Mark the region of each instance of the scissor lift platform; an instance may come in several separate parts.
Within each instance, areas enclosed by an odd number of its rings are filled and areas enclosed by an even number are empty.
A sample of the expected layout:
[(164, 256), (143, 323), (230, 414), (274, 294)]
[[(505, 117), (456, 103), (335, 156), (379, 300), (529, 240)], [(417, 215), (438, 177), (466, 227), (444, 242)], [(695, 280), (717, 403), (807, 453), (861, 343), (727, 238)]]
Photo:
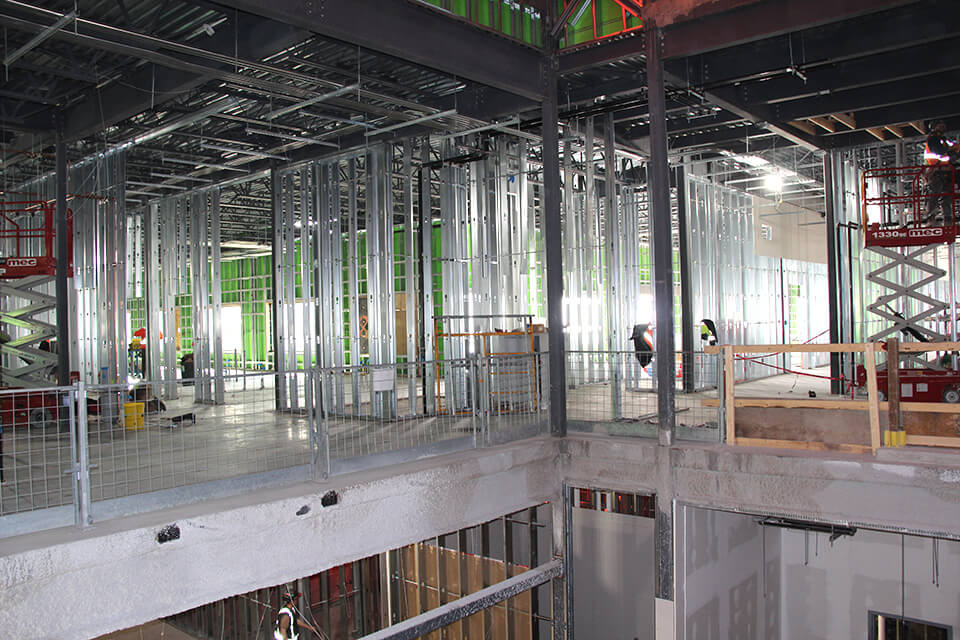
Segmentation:
[[(957, 186), (955, 168), (951, 165), (925, 166), (917, 166), (871, 169), (863, 172), (861, 180), (862, 208), (861, 215), (866, 247), (900, 247), (952, 243), (958, 235), (957, 200), (960, 196)], [(933, 172), (943, 172), (941, 182), (950, 185), (949, 191), (933, 193), (928, 185), (935, 183), (931, 179)], [(939, 205), (935, 210), (930, 211), (933, 204)]]

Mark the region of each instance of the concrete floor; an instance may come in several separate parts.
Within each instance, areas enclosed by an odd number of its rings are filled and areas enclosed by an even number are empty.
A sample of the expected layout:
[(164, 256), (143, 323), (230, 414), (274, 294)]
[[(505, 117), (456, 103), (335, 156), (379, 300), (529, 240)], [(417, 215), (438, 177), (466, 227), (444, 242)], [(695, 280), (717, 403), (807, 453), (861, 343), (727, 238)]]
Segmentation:
[[(93, 501), (109, 499), (309, 464), (312, 459), (308, 418), (302, 411), (276, 411), (272, 376), (247, 380), (246, 389), (240, 380), (228, 384), (222, 405), (195, 404), (193, 387), (182, 387), (179, 398), (165, 401), (165, 411), (147, 414), (142, 429), (126, 429), (121, 420), (90, 414), (88, 424), (91, 492)], [(503, 442), (528, 433), (531, 425), (546, 419), (545, 410), (474, 419), (470, 414), (409, 417), (407, 384), (398, 384), (397, 419), (329, 415), (317, 428), (329, 434), (330, 461), (361, 457), (476, 435), (488, 442)], [(70, 472), (74, 455), (68, 433), (61, 433), (53, 421), (42, 426), (9, 428), (2, 433), (4, 481), (0, 490), (0, 516), (73, 503), (73, 488)], [(197, 422), (173, 422), (170, 417), (192, 412)], [(354, 414), (347, 388), (345, 414)], [(358, 412), (369, 415), (369, 402), (363, 402)]]
[[(588, 383), (567, 388), (567, 406), (568, 418), (574, 430), (619, 435), (651, 436), (658, 420), (658, 401), (652, 378), (645, 376), (635, 385), (620, 384), (620, 414), (615, 414), (613, 400), (613, 388), (609, 382)], [(829, 367), (811, 369), (794, 368), (794, 372), (736, 384), (736, 396), (743, 397), (807, 398), (812, 390), (818, 398), (843, 399), (830, 393), (830, 381), (822, 376), (829, 375)], [(713, 388), (690, 394), (678, 391), (676, 397), (676, 419), (678, 427), (698, 431), (697, 439), (710, 439), (717, 437), (718, 409), (703, 406), (703, 398), (718, 398), (717, 390)], [(681, 437), (694, 433), (685, 429)]]
[[(92, 499), (98, 501), (307, 464), (311, 463), (310, 432), (307, 417), (301, 413), (274, 411), (273, 376), (232, 382), (226, 389), (224, 405), (195, 405), (193, 387), (182, 387), (180, 398), (166, 402), (166, 412), (147, 415), (143, 429), (131, 430), (101, 416), (90, 416), (89, 431)], [(477, 435), (482, 442), (502, 442), (529, 434), (531, 427), (547, 419), (546, 402), (540, 412), (508, 413), (483, 419), (466, 414), (388, 419), (327, 416), (331, 460), (360, 457)], [(3, 432), (4, 483), (0, 489), (0, 516), (72, 503), (73, 489), (70, 473), (73, 457), (69, 435), (59, 433), (54, 423), (43, 429), (20, 427)], [(656, 430), (658, 398), (648, 377), (634, 389), (621, 388), (620, 418), (614, 418), (610, 383), (583, 384), (568, 390), (568, 416), (572, 429), (623, 435), (651, 436)], [(829, 397), (829, 381), (818, 378), (787, 374), (736, 385), (738, 396), (806, 397), (811, 389), (820, 397)], [(716, 397), (716, 389), (696, 394), (677, 394), (677, 425), (686, 429), (679, 436), (709, 440), (717, 438), (717, 409), (702, 406), (703, 397)], [(407, 413), (407, 384), (398, 384), (398, 407), (401, 415)], [(197, 423), (174, 424), (168, 417), (193, 411)], [(352, 413), (349, 387), (346, 392), (347, 413)], [(803, 372), (824, 376), (825, 368)], [(369, 413), (369, 403), (362, 404), (361, 413)]]

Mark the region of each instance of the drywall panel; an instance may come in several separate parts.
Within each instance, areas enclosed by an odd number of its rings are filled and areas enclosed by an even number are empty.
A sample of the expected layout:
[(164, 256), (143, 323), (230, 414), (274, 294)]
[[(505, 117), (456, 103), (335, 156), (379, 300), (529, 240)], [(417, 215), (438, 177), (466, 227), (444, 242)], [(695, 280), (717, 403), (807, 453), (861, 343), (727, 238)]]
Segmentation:
[(579, 508), (573, 508), (573, 559), (574, 619), (575, 637), (580, 639), (603, 638), (611, 640), (655, 640), (654, 601), (654, 519)]
[(753, 516), (684, 506), (679, 509), (678, 544), (678, 592), (679, 638), (690, 640), (773, 640), (779, 639), (780, 615), (780, 544), (779, 531), (759, 526)]
[(827, 260), (825, 223), (820, 213), (803, 209), (784, 203), (778, 204), (772, 201), (759, 198), (754, 198), (757, 223), (754, 228), (754, 240), (758, 255), (770, 257), (825, 264)]
[(843, 537), (830, 544), (828, 535), (785, 530), (782, 534), (782, 590), (783, 622), (781, 636), (783, 640), (833, 640), (837, 638), (867, 638), (868, 610), (952, 626), (955, 638), (960, 629), (960, 542), (940, 540), (935, 553), (933, 539), (864, 530), (860, 530), (852, 537)]

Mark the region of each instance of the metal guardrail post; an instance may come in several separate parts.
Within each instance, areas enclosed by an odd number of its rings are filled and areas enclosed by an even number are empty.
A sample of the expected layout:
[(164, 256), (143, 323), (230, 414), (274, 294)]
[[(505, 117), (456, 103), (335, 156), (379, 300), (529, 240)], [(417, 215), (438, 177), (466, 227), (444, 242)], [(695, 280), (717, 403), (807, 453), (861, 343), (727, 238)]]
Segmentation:
[(482, 412), (481, 405), (481, 400), (482, 396), (480, 388), (480, 380), (481, 372), (478, 365), (476, 356), (471, 356), (468, 363), (470, 373), (469, 376), (473, 389), (473, 396), (471, 404), (471, 415), (473, 438), (473, 445), (476, 449), (483, 438), (478, 438), (477, 427), (478, 429), (478, 414)]
[(310, 439), (311, 461), (312, 474), (315, 479), (319, 479), (322, 475), (320, 468), (320, 434), (317, 427), (318, 423), (317, 416), (317, 398), (315, 394), (316, 384), (316, 372), (308, 369), (305, 373), (305, 379), (304, 384), (307, 398), (312, 398), (312, 401), (306, 402), (308, 430)]
[[(321, 422), (321, 433), (323, 445), (323, 466), (321, 469), (321, 476), (324, 480), (328, 478), (331, 472), (330, 432), (329, 427), (329, 420), (327, 404), (321, 394), (320, 398)], [(325, 374), (321, 371), (319, 374), (321, 378), (320, 388), (323, 389), (323, 383), (322, 376)]]
[(72, 421), (71, 427), (76, 429), (76, 436), (78, 456), (76, 470), (77, 510), (78, 526), (85, 527), (92, 524), (90, 475), (87, 403), (87, 392), (86, 383), (82, 381), (77, 384), (74, 397), (76, 409), (76, 420)]
[(493, 407), (492, 401), (493, 397), (491, 392), (492, 388), (491, 379), (493, 366), (491, 356), (480, 358), (480, 372), (481, 392), (483, 415), (483, 443), (488, 446), (491, 444), (490, 423), (490, 419)]
[(715, 357), (716, 387), (718, 391), (718, 398), (720, 401), (720, 405), (717, 409), (718, 429), (718, 440), (721, 444), (726, 442), (727, 422), (724, 400), (725, 396), (725, 370), (724, 372), (725, 361), (719, 353)]

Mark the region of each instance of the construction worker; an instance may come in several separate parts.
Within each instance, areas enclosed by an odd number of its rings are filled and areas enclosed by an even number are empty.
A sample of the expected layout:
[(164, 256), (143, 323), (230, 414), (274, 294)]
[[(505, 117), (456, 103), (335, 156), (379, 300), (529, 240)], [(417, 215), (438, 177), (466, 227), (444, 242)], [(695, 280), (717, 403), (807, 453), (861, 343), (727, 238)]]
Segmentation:
[(321, 635), (315, 628), (301, 619), (296, 608), (296, 602), (300, 594), (294, 591), (288, 591), (283, 594), (281, 601), (281, 607), (278, 611), (274, 635), (274, 640), (298, 640), (299, 636), (297, 631), (297, 627), (306, 629), (318, 636)]
[(635, 348), (635, 355), (642, 368), (646, 368), (654, 358), (654, 352), (655, 348), (653, 330), (652, 324), (638, 324), (633, 326), (633, 331), (630, 340), (633, 341)]
[(933, 221), (938, 209), (941, 217), (945, 219), (946, 224), (953, 224), (953, 206), (950, 198), (953, 191), (953, 173), (951, 164), (957, 147), (945, 138), (946, 124), (941, 120), (933, 123), (924, 148), (924, 160), (927, 167), (924, 173), (928, 191), (927, 204), (927, 214), (923, 222), (929, 222)]
[(718, 342), (717, 332), (715, 323), (710, 319), (701, 319), (700, 324), (700, 328), (701, 340), (705, 342), (709, 345), (716, 345)]

